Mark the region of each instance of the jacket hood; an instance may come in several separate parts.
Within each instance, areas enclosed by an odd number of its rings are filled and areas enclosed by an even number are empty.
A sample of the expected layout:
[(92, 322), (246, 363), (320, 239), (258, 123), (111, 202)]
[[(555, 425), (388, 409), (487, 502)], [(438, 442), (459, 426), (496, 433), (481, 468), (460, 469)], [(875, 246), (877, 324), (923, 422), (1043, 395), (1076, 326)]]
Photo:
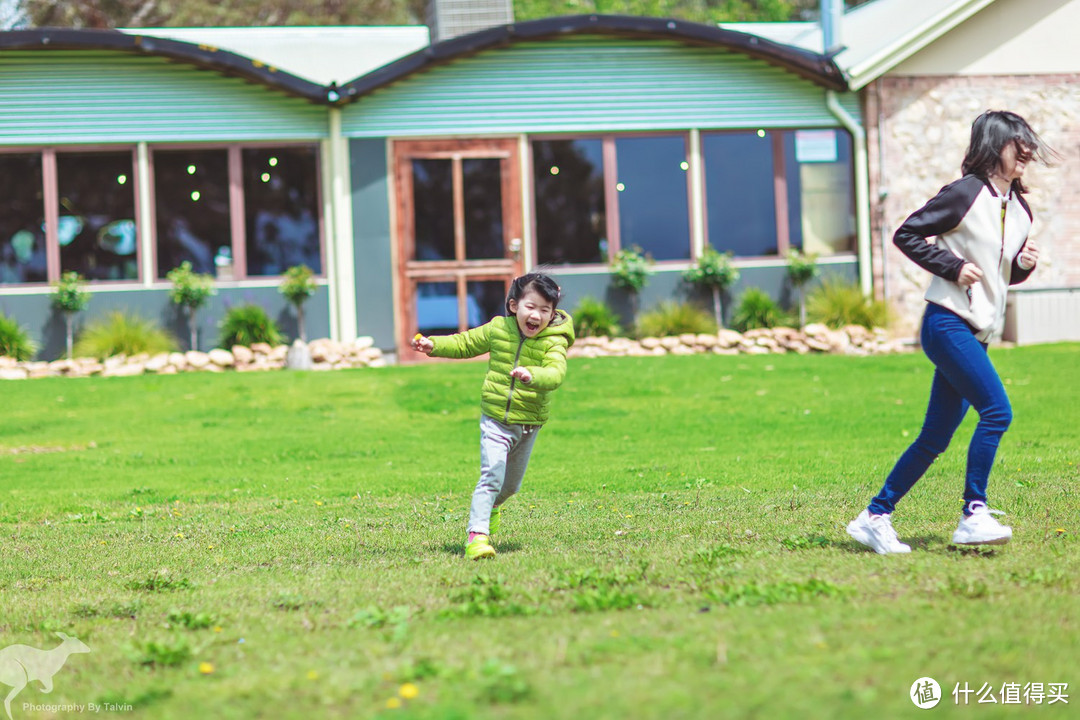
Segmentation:
[(556, 309), (554, 317), (549, 325), (536, 336), (539, 337), (545, 337), (559, 335), (564, 336), (567, 340), (567, 346), (572, 346), (576, 338), (572, 319), (568, 312), (561, 309)]

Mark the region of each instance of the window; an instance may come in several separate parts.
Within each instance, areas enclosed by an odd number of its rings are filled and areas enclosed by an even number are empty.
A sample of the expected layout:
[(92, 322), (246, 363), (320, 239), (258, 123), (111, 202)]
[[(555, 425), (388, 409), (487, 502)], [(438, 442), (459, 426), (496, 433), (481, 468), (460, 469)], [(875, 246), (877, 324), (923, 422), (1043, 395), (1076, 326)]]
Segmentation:
[(56, 154), (59, 207), (57, 222), (61, 272), (76, 271), (89, 280), (133, 280), (139, 277), (137, 232), (135, 218), (135, 188), (132, 152), (65, 152)]
[(553, 264), (604, 264), (616, 250), (636, 245), (657, 260), (685, 260), (690, 258), (690, 232), (686, 140), (684, 134), (537, 140), (532, 143), (534, 192), (538, 262)]
[(244, 203), (245, 211), (247, 276), (281, 275), (289, 267), (301, 264), (308, 265), (317, 275), (322, 272), (319, 225), (319, 202), (316, 152), (314, 147), (293, 147), (289, 148), (244, 148), (242, 153)]
[(807, 252), (826, 255), (853, 251), (855, 243), (853, 175), (850, 134), (838, 130), (745, 131), (702, 134), (702, 145), (708, 242), (719, 251), (729, 251), (738, 257), (785, 255), (790, 248), (801, 248)]
[(47, 266), (44, 224), (44, 209), (42, 157), (38, 154), (0, 154), (0, 197), (5, 205), (0, 213), (0, 283), (24, 283), (47, 282)]
[(214, 150), (160, 150), (153, 153), (157, 254), (157, 277), (164, 278), (169, 271), (188, 261), (197, 273), (214, 274), (218, 264), (228, 264), (231, 257), (228, 153), (226, 149)]
[(598, 139), (537, 141), (533, 143), (533, 167), (537, 233), (538, 261), (543, 264), (602, 263), (606, 261), (608, 248), (602, 141)]

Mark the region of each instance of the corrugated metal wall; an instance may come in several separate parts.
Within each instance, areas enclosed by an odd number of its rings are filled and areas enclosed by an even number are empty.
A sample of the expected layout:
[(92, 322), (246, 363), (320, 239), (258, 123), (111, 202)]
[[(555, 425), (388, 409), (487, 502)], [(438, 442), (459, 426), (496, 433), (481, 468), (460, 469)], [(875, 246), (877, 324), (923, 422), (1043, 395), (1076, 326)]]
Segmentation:
[[(780, 68), (721, 48), (691, 46), (667, 40), (635, 40), (597, 36), (577, 36), (540, 42), (524, 42), (505, 48), (490, 50), (409, 76), (346, 107), (343, 114), (343, 133), (353, 137), (431, 135), (474, 133), (627, 131), (656, 129), (837, 126), (838, 122), (825, 107), (824, 89)], [(859, 116), (857, 96), (850, 94), (841, 99), (853, 115)]]
[(102, 51), (7, 51), (0, 53), (0, 144), (35, 144), (123, 142), (318, 139), (328, 136), (327, 108), (249, 82), (157, 57)]

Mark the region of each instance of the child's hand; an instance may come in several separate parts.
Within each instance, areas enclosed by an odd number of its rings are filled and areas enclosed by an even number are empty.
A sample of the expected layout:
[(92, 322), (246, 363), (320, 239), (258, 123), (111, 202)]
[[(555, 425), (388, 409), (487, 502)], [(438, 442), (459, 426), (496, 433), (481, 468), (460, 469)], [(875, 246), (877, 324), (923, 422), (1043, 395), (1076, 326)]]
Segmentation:
[(1029, 239), (1023, 247), (1017, 259), (1019, 267), (1025, 270), (1029, 270), (1035, 266), (1039, 258), (1039, 248), (1034, 240)]
[(425, 337), (422, 334), (418, 333), (413, 337), (412, 345), (413, 349), (426, 355), (430, 355), (434, 347), (433, 341), (429, 338)]
[(527, 384), (531, 383), (532, 376), (526, 367), (516, 367), (510, 373), (511, 377), (516, 378)]

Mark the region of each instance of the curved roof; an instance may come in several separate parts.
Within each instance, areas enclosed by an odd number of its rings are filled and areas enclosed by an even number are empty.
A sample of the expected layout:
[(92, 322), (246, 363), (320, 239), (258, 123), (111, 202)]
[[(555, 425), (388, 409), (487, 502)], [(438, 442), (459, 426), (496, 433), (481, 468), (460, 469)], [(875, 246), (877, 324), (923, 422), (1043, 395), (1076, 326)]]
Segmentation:
[(771, 41), (761, 37), (714, 26), (669, 19), (604, 15), (581, 15), (537, 20), (498, 26), (439, 42), (353, 80), (329, 94), (331, 102), (348, 103), (407, 76), (481, 51), (508, 46), (518, 42), (538, 40), (562, 36), (594, 34), (676, 40), (684, 43), (726, 48), (776, 65), (829, 89), (846, 90), (847, 85), (842, 73), (829, 56)]
[(208, 45), (190, 43), (147, 35), (133, 34), (112, 30), (52, 28), (0, 31), (0, 50), (111, 50), (163, 57), (264, 85), (313, 102), (326, 103), (328, 90), (325, 86), (309, 81), (253, 59)]

